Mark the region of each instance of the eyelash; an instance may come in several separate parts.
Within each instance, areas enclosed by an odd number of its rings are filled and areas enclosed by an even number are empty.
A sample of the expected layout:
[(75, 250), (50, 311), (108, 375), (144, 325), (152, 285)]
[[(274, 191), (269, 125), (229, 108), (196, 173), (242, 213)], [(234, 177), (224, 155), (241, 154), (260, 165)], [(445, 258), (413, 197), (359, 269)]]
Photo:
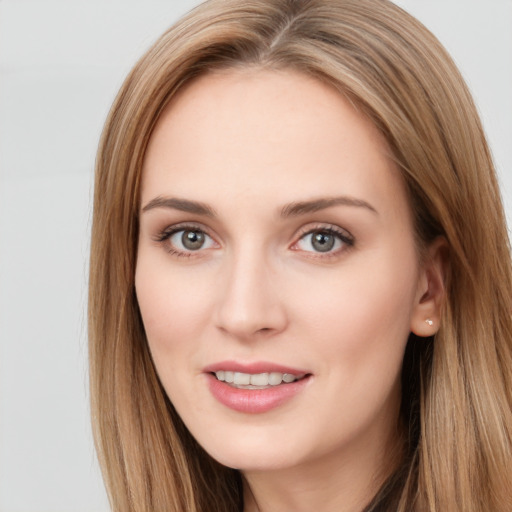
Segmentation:
[(183, 251), (175, 249), (170, 243), (171, 237), (177, 233), (182, 232), (193, 232), (202, 233), (212, 240), (213, 239), (204, 228), (198, 225), (190, 224), (182, 224), (169, 227), (160, 232), (155, 238), (155, 241), (164, 244), (168, 241), (166, 248), (167, 252), (173, 256), (189, 258), (194, 256), (197, 253), (201, 251)]
[[(295, 247), (309, 235), (316, 233), (320, 233), (332, 236), (336, 238), (343, 244), (342, 248), (332, 252), (330, 250), (323, 253), (319, 251), (303, 251), (311, 253), (310, 258), (322, 258), (322, 259), (335, 257), (349, 249), (355, 245), (355, 238), (349, 233), (334, 225), (319, 224), (318, 226), (310, 227), (306, 228), (298, 234), (297, 241), (292, 244), (291, 249), (298, 251)], [(166, 251), (173, 256), (189, 258), (194, 256), (201, 250), (193, 251), (194, 250), (184, 251), (178, 250), (169, 244), (171, 237), (177, 233), (187, 231), (201, 233), (213, 240), (213, 239), (204, 228), (198, 225), (190, 224), (176, 225), (167, 228), (158, 233), (154, 239), (156, 242), (164, 244), (168, 241)]]
[(309, 235), (312, 235), (318, 233), (329, 235), (335, 237), (342, 243), (342, 247), (334, 251), (330, 251), (323, 253), (319, 251), (303, 251), (311, 254), (307, 257), (314, 258), (321, 258), (323, 259), (337, 257), (342, 253), (354, 247), (355, 243), (355, 238), (348, 232), (335, 225), (330, 225), (320, 224), (313, 227), (307, 227), (300, 233), (299, 233), (297, 241), (292, 246), (292, 250), (301, 250), (299, 249), (294, 249), (297, 245)]

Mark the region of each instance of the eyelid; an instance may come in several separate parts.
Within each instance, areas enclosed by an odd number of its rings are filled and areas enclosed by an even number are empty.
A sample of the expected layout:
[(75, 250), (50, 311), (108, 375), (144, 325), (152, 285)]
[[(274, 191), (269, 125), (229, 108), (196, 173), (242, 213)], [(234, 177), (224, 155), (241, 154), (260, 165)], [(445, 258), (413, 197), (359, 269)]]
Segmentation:
[(216, 239), (210, 232), (210, 230), (200, 223), (194, 222), (188, 222), (184, 221), (177, 224), (173, 224), (159, 231), (153, 238), (155, 242), (164, 244), (167, 243), (168, 247), (165, 248), (169, 253), (176, 256), (191, 257), (196, 257), (201, 255), (206, 250), (210, 248), (200, 248), (196, 250), (183, 250), (171, 245), (170, 240), (173, 235), (182, 231), (196, 231), (202, 233), (212, 240), (215, 246), (219, 247), (220, 244), (216, 241)]
[[(323, 258), (335, 257), (353, 247), (355, 243), (355, 238), (349, 231), (334, 224), (330, 223), (315, 223), (311, 224), (308, 224), (300, 228), (300, 229), (294, 237), (295, 241), (290, 247), (291, 250), (300, 251), (310, 254), (308, 257)], [(342, 242), (342, 247), (337, 250), (327, 252), (305, 251), (297, 247), (298, 243), (308, 235), (315, 233), (316, 232), (325, 232), (337, 237)]]
[(180, 223), (169, 225), (162, 229), (157, 232), (152, 238), (156, 241), (162, 241), (166, 239), (173, 234), (179, 231), (184, 230), (191, 230), (204, 231), (203, 227), (200, 224), (188, 222), (180, 222)]
[[(304, 225), (297, 231), (294, 237), (294, 241), (289, 248), (295, 251), (300, 251), (304, 253), (308, 253), (308, 257), (315, 258), (324, 258), (335, 257), (353, 247), (355, 239), (349, 231), (335, 224), (318, 222)], [(173, 235), (182, 231), (198, 231), (203, 233), (212, 240), (217, 249), (220, 246), (210, 229), (199, 222), (189, 222), (186, 221), (170, 225), (159, 231), (153, 238), (154, 242), (163, 243), (168, 242), (167, 252), (177, 256), (194, 257), (200, 256), (204, 251), (210, 249), (211, 247), (194, 250), (181, 250), (170, 244), (169, 240)], [(327, 251), (323, 253), (319, 251), (307, 251), (298, 247), (299, 242), (305, 237), (316, 232), (324, 232), (329, 233), (338, 238), (342, 242), (342, 247), (332, 251)]]

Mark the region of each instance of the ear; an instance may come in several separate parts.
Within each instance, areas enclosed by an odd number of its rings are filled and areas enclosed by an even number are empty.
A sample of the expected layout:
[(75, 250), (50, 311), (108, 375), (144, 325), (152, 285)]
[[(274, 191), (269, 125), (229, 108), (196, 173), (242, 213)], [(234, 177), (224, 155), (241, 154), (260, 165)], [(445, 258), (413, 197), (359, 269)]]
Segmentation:
[(429, 246), (424, 258), (418, 282), (418, 286), (411, 318), (411, 331), (418, 336), (423, 337), (432, 336), (438, 331), (440, 323), (442, 307), (445, 297), (445, 287), (446, 269), (448, 245), (444, 237), (439, 237)]

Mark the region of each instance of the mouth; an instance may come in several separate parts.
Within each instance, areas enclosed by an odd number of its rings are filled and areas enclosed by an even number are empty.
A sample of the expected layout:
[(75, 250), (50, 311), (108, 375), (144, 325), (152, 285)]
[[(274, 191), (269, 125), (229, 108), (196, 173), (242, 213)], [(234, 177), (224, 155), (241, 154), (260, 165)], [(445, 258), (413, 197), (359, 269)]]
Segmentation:
[(211, 373), (218, 381), (223, 382), (234, 388), (240, 389), (259, 390), (271, 388), (292, 383), (303, 379), (308, 375), (304, 373), (297, 374), (291, 373), (272, 372), (254, 373), (247, 373), (225, 370), (219, 370)]
[(267, 362), (240, 363), (235, 361), (224, 361), (205, 367), (203, 371), (207, 378), (208, 386), (213, 397), (220, 403), (237, 412), (253, 414), (264, 413), (280, 407), (294, 399), (297, 395), (301, 395), (308, 388), (313, 375), (302, 369), (298, 369)]

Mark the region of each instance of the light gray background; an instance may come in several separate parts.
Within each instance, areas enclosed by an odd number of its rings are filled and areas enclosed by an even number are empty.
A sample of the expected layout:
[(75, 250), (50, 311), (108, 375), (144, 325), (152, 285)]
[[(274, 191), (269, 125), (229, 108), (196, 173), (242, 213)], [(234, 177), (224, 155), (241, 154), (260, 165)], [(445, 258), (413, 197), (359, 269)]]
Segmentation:
[[(106, 512), (108, 507), (94, 455), (88, 420), (85, 323), (88, 238), (91, 210), (92, 173), (95, 150), (104, 118), (119, 86), (134, 61), (163, 30), (198, 1), (118, 0), (0, 0), (0, 512)], [(440, 38), (460, 66), (476, 98), (501, 177), (509, 220), (512, 214), (512, 0), (398, 0), (400, 4), (418, 17)]]

